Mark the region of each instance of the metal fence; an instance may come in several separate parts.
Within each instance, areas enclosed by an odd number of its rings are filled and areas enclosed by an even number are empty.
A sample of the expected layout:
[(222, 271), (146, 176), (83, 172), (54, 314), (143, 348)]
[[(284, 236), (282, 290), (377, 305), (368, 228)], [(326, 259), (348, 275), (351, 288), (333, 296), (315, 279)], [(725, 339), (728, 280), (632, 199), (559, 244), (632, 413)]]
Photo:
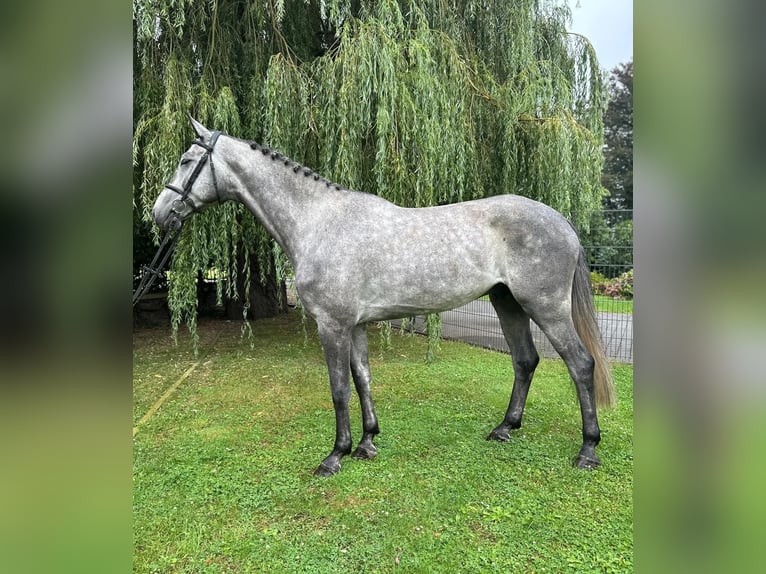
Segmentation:
[[(591, 269), (609, 280), (633, 269), (632, 210), (609, 210), (595, 214), (588, 231), (581, 231), (580, 235)], [(483, 298), (456, 309), (441, 313), (441, 334), (444, 339), (458, 340), (490, 349), (509, 352), (498, 319), (490, 302)], [(614, 299), (608, 296), (596, 295), (597, 316), (607, 356), (616, 361), (633, 363), (633, 299)], [(559, 357), (550, 343), (533, 321), (532, 334), (540, 356)], [(425, 333), (426, 329), (424, 317), (416, 317), (407, 327), (416, 332)], [(398, 326), (399, 322), (393, 322), (394, 326)]]

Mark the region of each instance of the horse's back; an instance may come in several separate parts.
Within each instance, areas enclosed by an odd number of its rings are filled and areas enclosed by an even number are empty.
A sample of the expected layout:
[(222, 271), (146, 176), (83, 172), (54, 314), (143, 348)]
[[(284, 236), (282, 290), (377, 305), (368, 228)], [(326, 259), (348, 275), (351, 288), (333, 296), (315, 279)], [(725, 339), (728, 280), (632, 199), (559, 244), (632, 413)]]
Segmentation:
[(355, 315), (358, 320), (380, 320), (454, 308), (482, 295), (500, 282), (523, 293), (535, 288), (534, 283), (560, 281), (560, 276), (547, 279), (551, 274), (551, 265), (558, 267), (556, 274), (570, 273), (576, 260), (572, 242), (574, 232), (562, 216), (547, 206), (520, 196), (506, 195), (454, 204), (424, 208), (402, 208), (377, 197), (355, 192), (345, 197), (318, 227), (322, 235), (311, 242), (312, 252), (296, 270), (296, 280), (320, 306), (333, 306), (335, 315), (341, 312)]

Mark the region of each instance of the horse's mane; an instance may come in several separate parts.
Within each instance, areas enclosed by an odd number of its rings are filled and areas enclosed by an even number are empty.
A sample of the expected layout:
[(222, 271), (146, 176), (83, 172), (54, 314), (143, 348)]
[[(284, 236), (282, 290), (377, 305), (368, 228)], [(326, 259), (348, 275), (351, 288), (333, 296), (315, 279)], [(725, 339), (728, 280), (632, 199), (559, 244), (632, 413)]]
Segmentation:
[(242, 140), (249, 145), (252, 150), (259, 151), (265, 156), (269, 156), (272, 161), (276, 163), (283, 163), (284, 167), (292, 169), (296, 176), (300, 173), (306, 178), (311, 177), (316, 181), (325, 184), (328, 188), (333, 187), (337, 190), (348, 190), (345, 187), (333, 182), (311, 169), (302, 165), (298, 162), (293, 160), (281, 153), (264, 146), (254, 141)]

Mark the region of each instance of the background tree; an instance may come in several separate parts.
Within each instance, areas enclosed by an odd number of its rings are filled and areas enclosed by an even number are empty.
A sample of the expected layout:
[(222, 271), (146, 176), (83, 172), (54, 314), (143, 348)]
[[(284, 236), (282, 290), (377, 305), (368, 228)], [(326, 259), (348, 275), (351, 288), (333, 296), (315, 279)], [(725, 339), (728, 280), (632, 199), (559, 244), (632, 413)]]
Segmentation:
[[(185, 113), (190, 112), (208, 126), (273, 147), (345, 186), (373, 193), (405, 206), (425, 206), (515, 192), (545, 202), (586, 228), (590, 213), (600, 207), (605, 88), (595, 54), (588, 41), (565, 30), (571, 14), (565, 2), (537, 0), (200, 0), (134, 0), (134, 119), (135, 209), (151, 234), (151, 206), (193, 136)], [(194, 327), (197, 302), (194, 281), (200, 269), (213, 268), (248, 285), (255, 273), (264, 281), (272, 272), (280, 281), (287, 265), (277, 245), (242, 207), (231, 202), (197, 215), (185, 225), (173, 260), (169, 299), (175, 329), (184, 320)], [(236, 296), (237, 280), (218, 285), (218, 296)]]
[(633, 106), (632, 102), (633, 82), (633, 62), (619, 64), (612, 70), (608, 80), (609, 102), (604, 114), (604, 132), (605, 136), (604, 155), (605, 160), (601, 180), (607, 192), (603, 200), (604, 212), (595, 212), (587, 230), (581, 228), (581, 236), (592, 269), (610, 279), (616, 277), (633, 268), (633, 216)]
[(608, 82), (609, 94), (609, 102), (604, 116), (605, 160), (601, 182), (610, 194), (604, 198), (604, 208), (609, 209), (633, 210), (633, 61), (618, 65), (612, 71)]

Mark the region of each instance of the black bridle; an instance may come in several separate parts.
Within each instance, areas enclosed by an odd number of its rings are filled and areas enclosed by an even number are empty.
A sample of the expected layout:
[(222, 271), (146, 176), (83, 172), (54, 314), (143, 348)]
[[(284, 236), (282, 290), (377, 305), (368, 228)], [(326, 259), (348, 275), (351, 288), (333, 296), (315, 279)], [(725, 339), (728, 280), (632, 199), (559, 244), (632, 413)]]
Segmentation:
[(205, 149), (205, 152), (200, 159), (182, 188), (170, 184), (166, 184), (166, 188), (180, 195), (180, 199), (175, 201), (171, 206), (171, 210), (180, 216), (184, 213), (177, 208), (184, 204), (189, 208), (191, 213), (197, 212), (197, 208), (189, 198), (192, 186), (201, 172), (205, 165), (209, 159), (214, 189), (215, 189), (217, 200), (220, 202), (216, 175), (212, 158), (212, 153), (216, 142), (220, 135), (220, 131), (213, 131), (208, 145), (200, 139), (193, 140), (193, 145), (197, 145)]
[(164, 187), (180, 195), (180, 199), (174, 201), (171, 205), (171, 211), (179, 216), (174, 225), (170, 227), (163, 238), (151, 263), (142, 267), (143, 272), (141, 282), (133, 294), (132, 303), (133, 308), (149, 290), (156, 279), (162, 272), (169, 258), (178, 239), (183, 222), (184, 210), (183, 206), (187, 207), (191, 214), (199, 210), (189, 197), (192, 187), (205, 165), (209, 160), (212, 178), (217, 200), (220, 204), (220, 198), (212, 156), (213, 149), (220, 135), (220, 131), (213, 131), (209, 143), (205, 143), (200, 139), (194, 139), (193, 144), (204, 148), (205, 152), (199, 160), (189, 177), (181, 188), (168, 183)]

